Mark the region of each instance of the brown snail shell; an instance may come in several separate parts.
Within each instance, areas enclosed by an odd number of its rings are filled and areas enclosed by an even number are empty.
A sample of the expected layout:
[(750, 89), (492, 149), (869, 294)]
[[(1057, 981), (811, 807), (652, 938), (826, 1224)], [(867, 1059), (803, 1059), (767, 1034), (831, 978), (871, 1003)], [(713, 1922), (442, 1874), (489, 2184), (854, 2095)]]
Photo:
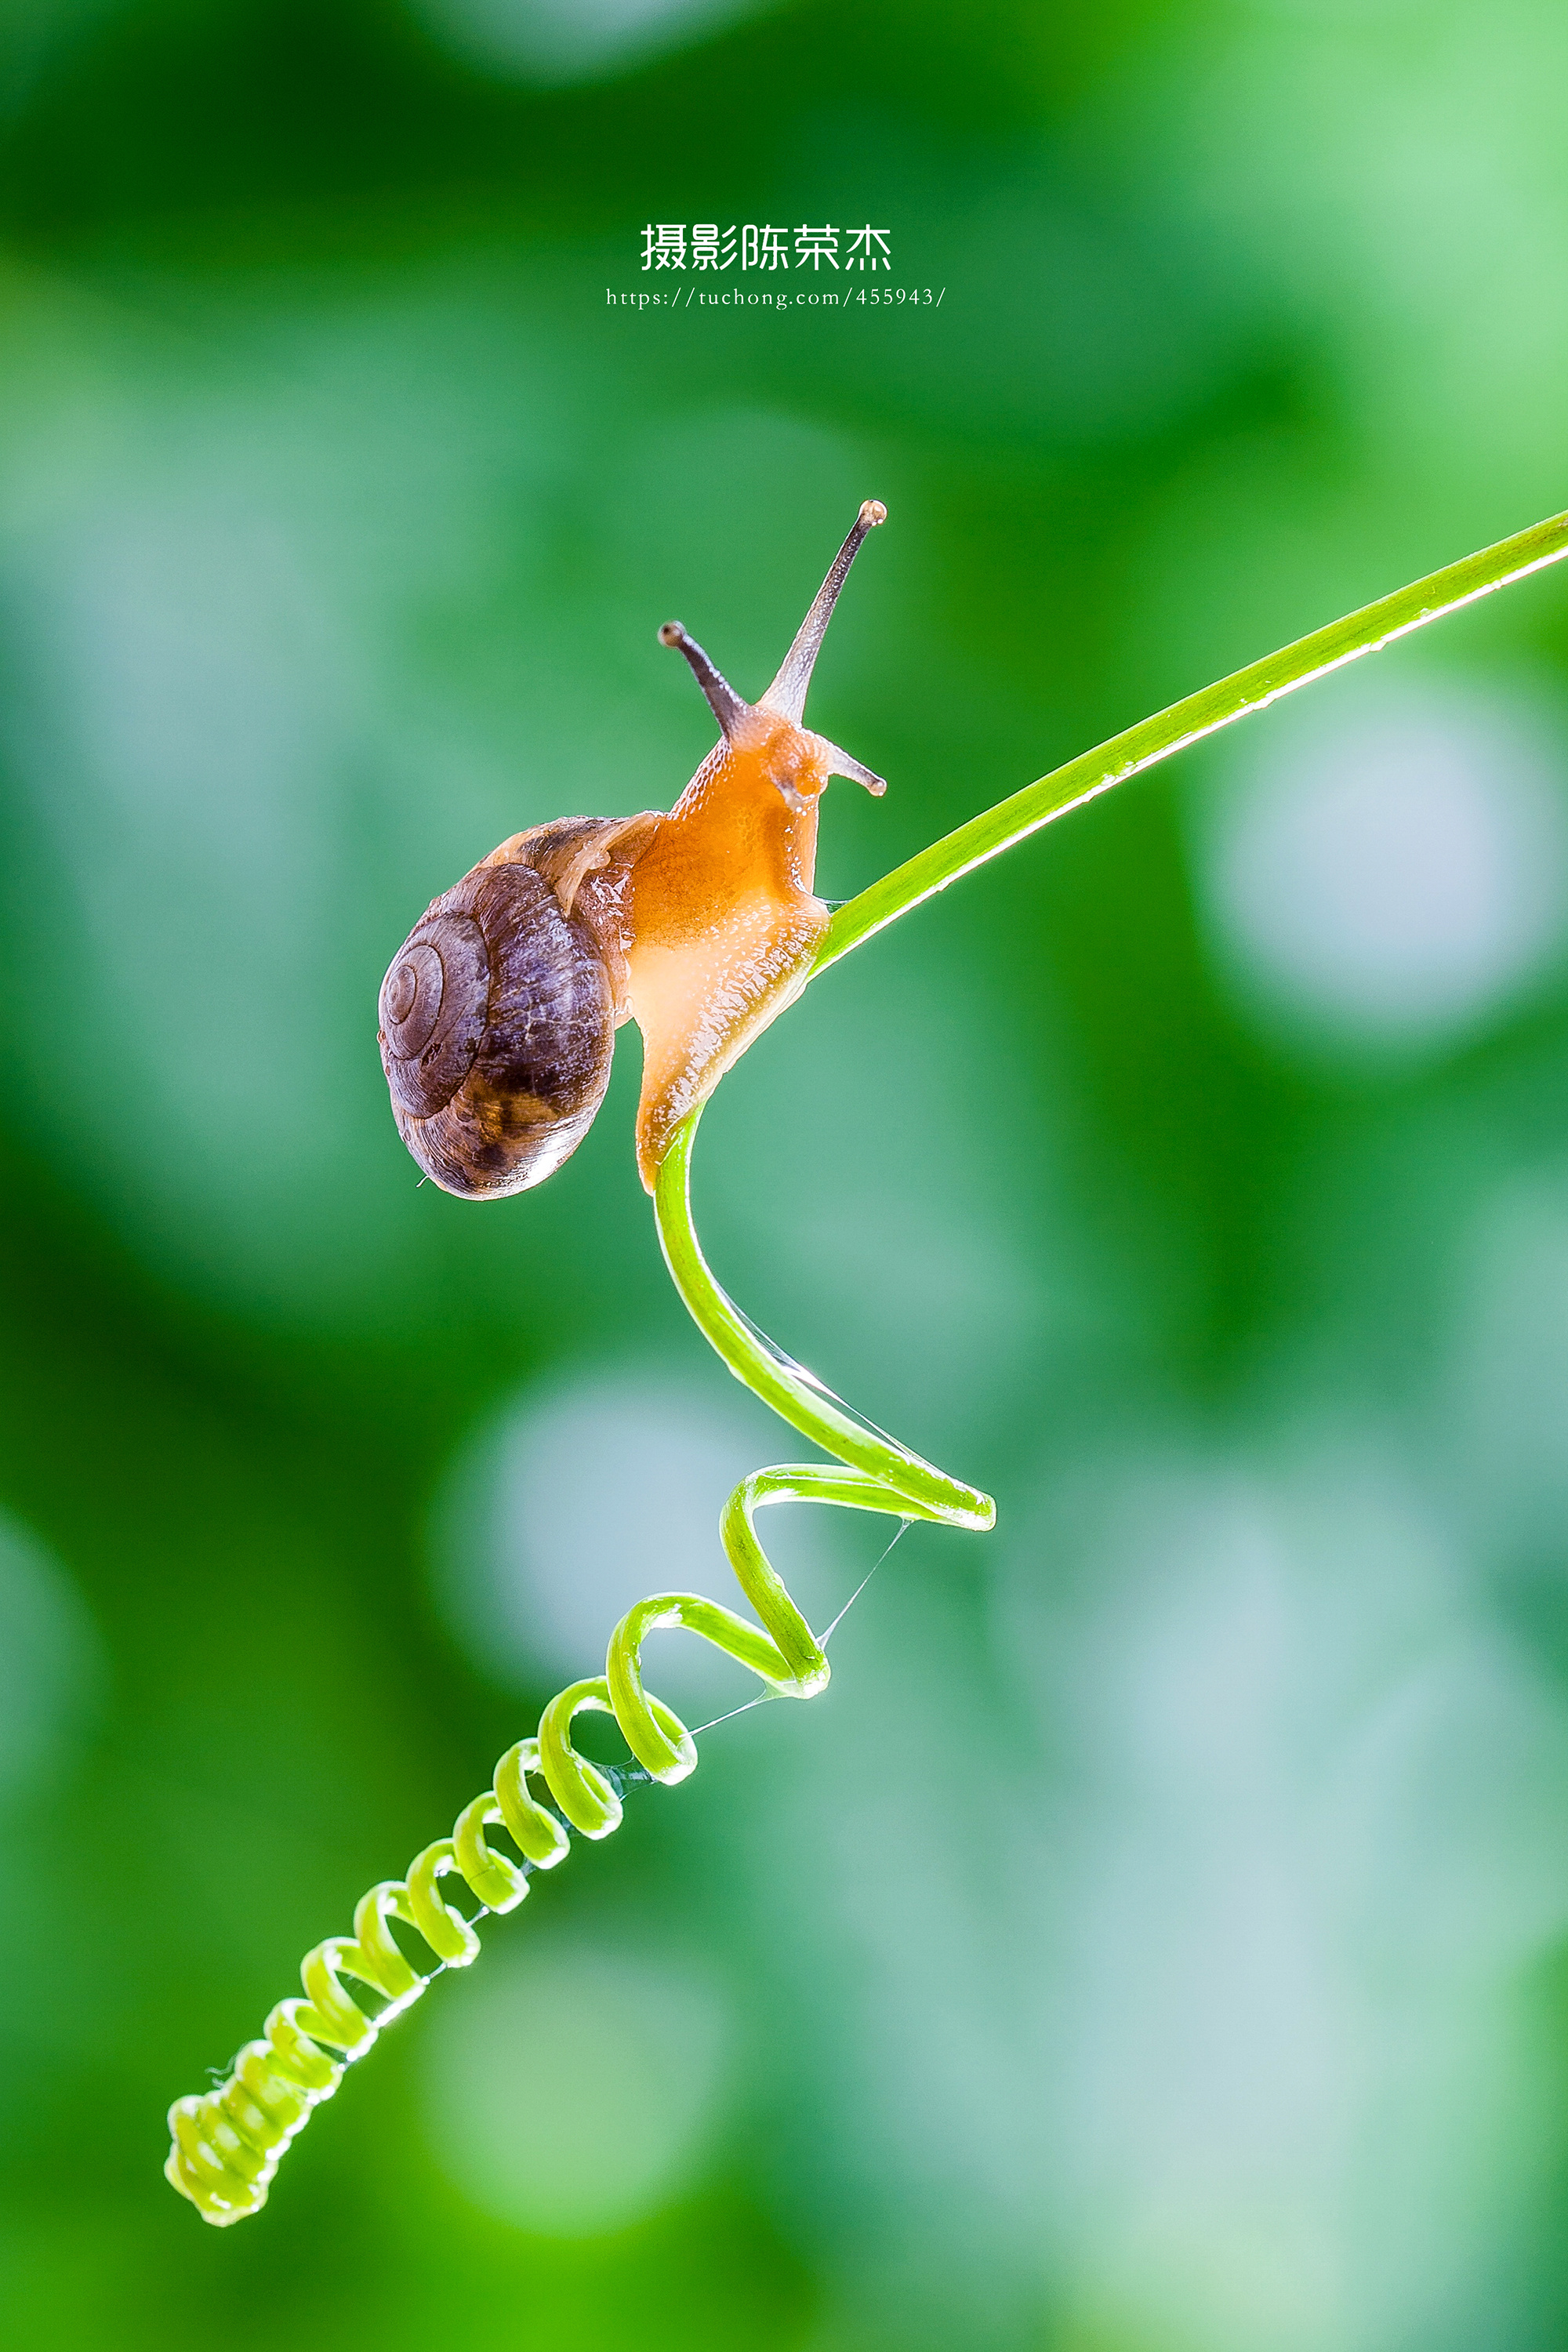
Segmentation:
[(488, 1198), (516, 1192), (545, 1180), (576, 1148), (598, 1109), (609, 1082), (619, 990), (616, 942), (607, 931), (604, 891), (584, 892), (584, 877), (607, 866), (610, 845), (628, 832), (626, 823), (573, 818), (513, 838), (432, 904), (390, 965), (381, 989), (379, 1043), (398, 1129), (414, 1158), (437, 1184), (461, 1197)]

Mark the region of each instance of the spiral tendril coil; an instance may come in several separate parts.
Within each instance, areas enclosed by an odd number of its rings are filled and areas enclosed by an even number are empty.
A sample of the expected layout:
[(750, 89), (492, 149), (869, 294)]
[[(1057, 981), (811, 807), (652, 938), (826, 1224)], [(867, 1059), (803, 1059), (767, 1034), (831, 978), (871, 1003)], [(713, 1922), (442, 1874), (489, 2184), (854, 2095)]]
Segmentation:
[[(762, 1468), (738, 1484), (721, 1514), (721, 1540), (756, 1622), (702, 1595), (668, 1591), (637, 1602), (611, 1634), (604, 1675), (570, 1684), (543, 1708), (536, 1737), (519, 1741), (500, 1759), (491, 1784), (461, 1811), (451, 1833), (418, 1854), (403, 1880), (377, 1884), (357, 1904), (352, 1936), (328, 1937), (303, 1960), (302, 1994), (281, 2000), (215, 2089), (175, 2101), (165, 2176), (210, 2223), (223, 2227), (260, 2210), (282, 2155), (315, 2107), (333, 2095), (346, 2072), (444, 1969), (468, 1967), (479, 1954), (477, 1918), (514, 1910), (527, 1896), (531, 1872), (555, 1867), (570, 1849), (570, 1830), (597, 1841), (619, 1827), (628, 1780), (678, 1784), (696, 1768), (698, 1747), (685, 1724), (643, 1684), (640, 1650), (649, 1633), (679, 1626), (745, 1664), (774, 1695), (808, 1699), (826, 1685), (826, 1654), (763, 1551), (753, 1524), (758, 1509), (783, 1501), (815, 1502), (983, 1531), (994, 1524), (994, 1504), (855, 1417), (752, 1328), (715, 1281), (701, 1254), (690, 1216), (689, 1159), (700, 1111), (677, 1129), (659, 1171), (655, 1213), (670, 1276), (699, 1328), (738, 1379), (835, 1460)], [(574, 1717), (588, 1711), (612, 1714), (639, 1769), (631, 1774), (588, 1761), (571, 1741)], [(431, 1958), (420, 1970), (392, 1934), (394, 1921), (420, 1939)], [(468, 1916), (440, 1891), (444, 1878), (460, 1879), (479, 1907)], [(521, 1864), (489, 1843), (486, 1831), (500, 1826), (512, 1840)]]

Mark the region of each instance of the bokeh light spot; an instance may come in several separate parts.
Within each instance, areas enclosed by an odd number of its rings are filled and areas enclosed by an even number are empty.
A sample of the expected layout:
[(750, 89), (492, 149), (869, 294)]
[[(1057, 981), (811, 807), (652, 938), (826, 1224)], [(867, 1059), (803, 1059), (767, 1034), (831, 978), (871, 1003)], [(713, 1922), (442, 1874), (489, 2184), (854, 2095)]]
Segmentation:
[(1216, 962), (1250, 1013), (1271, 1032), (1336, 1051), (1417, 1052), (1458, 1039), (1504, 1011), (1557, 949), (1568, 898), (1568, 835), (1562, 798), (1563, 749), (1542, 710), (1429, 684), (1417, 691), (1354, 680), (1314, 706), (1287, 707), (1240, 745), (1227, 789), (1206, 793), (1200, 814), (1199, 892)]
[(1144, 1461), (1084, 1480), (1074, 1601), (1050, 1599), (1031, 1547), (1018, 1554), (1011, 1642), (1057, 1664), (1037, 1695), (1078, 1787), (1079, 1864), (1065, 1888), (1065, 1945), (1043, 2002), (1055, 2047), (1047, 2161), (1092, 2302), (1217, 2349), (1426, 2340), (1444, 2308), (1473, 2307), (1504, 2215), (1529, 2189), (1540, 2161), (1531, 2074), (1511, 2009), (1520, 1975), (1563, 1933), (1564, 1902), (1543, 1861), (1560, 1842), (1568, 1801), (1568, 1721), (1559, 1697), (1496, 1631), (1438, 1511), (1365, 1430), (1237, 1460)]
[(623, 2228), (659, 2209), (689, 2182), (700, 2164), (716, 2118), (728, 2035), (723, 2000), (714, 1985), (671, 1957), (540, 1936), (527, 1920), (515, 1951), (487, 1952), (484, 1971), (457, 1988), (435, 2023), (428, 2045), (427, 2105), (434, 2145), (448, 2175), (486, 2211), (541, 2234), (575, 2239)]
[(16, 1523), (0, 1517), (0, 1799), (32, 1787), (60, 1759), (82, 1724), (101, 1675), (99, 1640), (86, 1609), (63, 1567)]
[[(717, 1538), (720, 1510), (731, 1489), (765, 1458), (754, 1423), (722, 1396), (625, 1371), (530, 1391), (504, 1406), (456, 1462), (435, 1515), (437, 1588), (447, 1621), (480, 1671), (516, 1685), (584, 1673), (603, 1658), (606, 1635), (624, 1612), (647, 1594), (666, 1590), (706, 1591), (725, 1597), (731, 1575)], [(751, 1678), (697, 1638), (679, 1633), (653, 1639), (647, 1653), (652, 1687), (681, 1703), (752, 1695)]]
[(583, 83), (693, 41), (738, 18), (756, 13), (757, 0), (416, 0), (416, 12), (430, 30), (464, 60), (499, 77), (548, 86)]

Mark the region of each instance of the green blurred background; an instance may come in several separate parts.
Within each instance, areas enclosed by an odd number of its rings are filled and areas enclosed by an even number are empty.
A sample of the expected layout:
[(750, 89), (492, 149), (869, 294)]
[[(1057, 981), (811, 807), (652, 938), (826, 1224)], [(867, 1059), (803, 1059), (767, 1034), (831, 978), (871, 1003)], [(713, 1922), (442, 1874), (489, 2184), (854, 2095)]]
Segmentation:
[[(820, 667), (813, 720), (891, 779), (885, 803), (834, 788), (819, 883), (842, 898), (940, 831), (1150, 709), (1568, 498), (1568, 19), (1546, 0), (1115, 0), (1100, 9), (621, 0), (8, 0), (0, 8), (0, 1178), (1, 2313), (18, 2352), (197, 2347), (994, 2347), (996, 2352), (1514, 2352), (1563, 2340), (1568, 2289), (1568, 581), (1534, 581), (1073, 816), (826, 978), (728, 1082), (705, 1124), (698, 1208), (717, 1268), (760, 1320), (867, 1412), (1000, 1500), (993, 1538), (912, 1532), (842, 1629), (827, 1696), (726, 1724), (684, 1790), (642, 1797), (383, 2043), (289, 2155), (261, 2220), (212, 2232), (162, 2182), (165, 2105), (225, 2063), (363, 1890), (441, 1832), (559, 1681), (591, 1669), (619, 1608), (671, 1580), (725, 1592), (713, 1521), (729, 1482), (794, 1447), (706, 1356), (667, 1288), (630, 1154), (635, 1034), (594, 1134), (545, 1190), (480, 1212), (417, 1184), (392, 1126), (374, 1041), (380, 973), (424, 903), (509, 832), (561, 813), (667, 805), (709, 743), (707, 713), (654, 629), (679, 613), (746, 692), (766, 680), (862, 496), (887, 500)], [(647, 219), (885, 225), (898, 286), (946, 289), (940, 309), (630, 312)], [(879, 1528), (795, 1513), (778, 1552), (820, 1623), (877, 1555)], [(699, 1721), (747, 1694), (670, 1642), (654, 1681)]]

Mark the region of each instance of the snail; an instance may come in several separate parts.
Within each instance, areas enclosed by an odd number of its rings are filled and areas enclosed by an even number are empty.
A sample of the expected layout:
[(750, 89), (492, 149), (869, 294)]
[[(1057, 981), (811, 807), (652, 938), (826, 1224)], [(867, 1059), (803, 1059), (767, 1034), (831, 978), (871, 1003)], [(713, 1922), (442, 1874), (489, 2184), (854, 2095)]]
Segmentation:
[(560, 1167), (586, 1134), (608, 1087), (616, 1028), (633, 1018), (642, 1031), (645, 1057), (637, 1126), (637, 1169), (649, 1192), (674, 1130), (756, 1036), (804, 988), (829, 910), (814, 894), (818, 799), (831, 775), (847, 777), (879, 795), (885, 782), (802, 722), (814, 665), (840, 590), (866, 534), (886, 519), (884, 506), (865, 501), (772, 685), (754, 705), (742, 700), (680, 623), (667, 622), (658, 635), (688, 661), (721, 729), (721, 738), (668, 814), (649, 810), (624, 819), (566, 817), (510, 836), (430, 906), (392, 961), (381, 988), (379, 1043), (399, 1132), (425, 1172), (448, 1192), (472, 1200), (509, 1195), (538, 1184)]

